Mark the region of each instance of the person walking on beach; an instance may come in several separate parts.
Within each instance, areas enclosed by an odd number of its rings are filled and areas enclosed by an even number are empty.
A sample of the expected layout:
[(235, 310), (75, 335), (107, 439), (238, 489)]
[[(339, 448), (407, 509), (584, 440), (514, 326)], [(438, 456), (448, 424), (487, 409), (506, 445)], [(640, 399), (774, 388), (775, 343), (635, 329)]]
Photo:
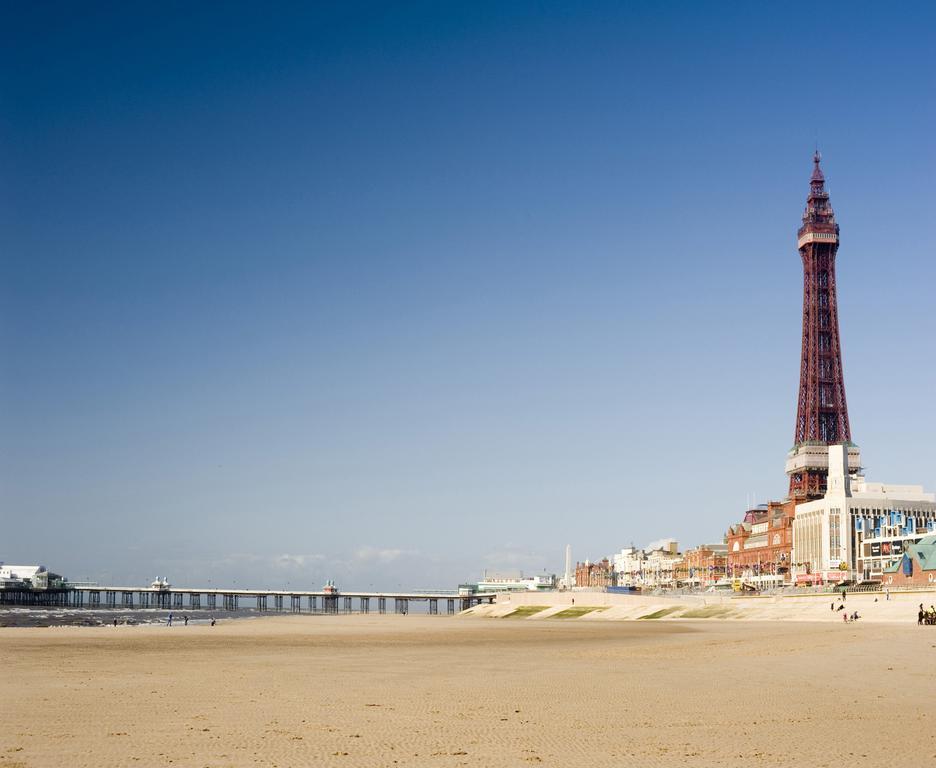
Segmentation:
[(921, 603), (918, 613), (918, 625), (923, 625), (925, 616), (925, 613)]
[(187, 615), (183, 615), (184, 626), (188, 627), (187, 626), (189, 621), (189, 619)]
[(172, 626), (173, 615), (171, 612), (168, 615), (167, 624), (168, 628)]

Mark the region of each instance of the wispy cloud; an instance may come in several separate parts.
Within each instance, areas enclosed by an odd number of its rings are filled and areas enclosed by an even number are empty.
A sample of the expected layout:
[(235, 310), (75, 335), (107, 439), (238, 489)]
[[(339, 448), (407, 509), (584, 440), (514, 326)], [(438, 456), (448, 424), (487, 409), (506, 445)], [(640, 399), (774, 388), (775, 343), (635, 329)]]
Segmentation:
[(283, 553), (285, 554), (276, 555), (272, 560), (273, 567), (283, 569), (303, 568), (315, 563), (324, 560), (324, 555), (318, 554), (293, 554)]
[(303, 568), (322, 561), (326, 558), (321, 554), (299, 554), (283, 553), (274, 555), (250, 553), (231, 553), (212, 561), (211, 566), (215, 569), (259, 567), (281, 570)]
[(370, 546), (365, 546), (358, 549), (355, 553), (355, 558), (360, 561), (377, 562), (375, 563), (385, 564), (393, 562), (403, 556), (414, 557), (417, 553), (413, 551), (409, 551), (396, 548), (381, 548)]

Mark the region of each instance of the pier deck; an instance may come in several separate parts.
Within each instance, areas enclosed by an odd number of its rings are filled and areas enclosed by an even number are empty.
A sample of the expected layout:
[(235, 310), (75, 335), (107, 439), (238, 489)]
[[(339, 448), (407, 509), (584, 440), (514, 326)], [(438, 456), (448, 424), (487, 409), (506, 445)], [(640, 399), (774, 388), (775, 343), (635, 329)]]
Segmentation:
[(483, 603), (494, 603), (494, 594), (460, 594), (456, 591), (405, 591), (401, 592), (276, 590), (190, 587), (167, 587), (87, 586), (83, 585), (64, 589), (35, 590), (21, 589), (0, 590), (0, 605), (51, 606), (82, 608), (131, 608), (233, 610), (243, 607), (254, 607), (259, 611), (336, 614), (354, 612), (355, 600), (359, 613), (370, 613), (373, 600), (378, 614), (388, 613), (388, 602), (392, 601), (394, 613), (404, 614), (408, 612), (410, 602), (428, 602), (428, 614), (439, 615), (439, 603), (444, 601), (447, 615), (456, 614), (456, 604), (462, 611)]

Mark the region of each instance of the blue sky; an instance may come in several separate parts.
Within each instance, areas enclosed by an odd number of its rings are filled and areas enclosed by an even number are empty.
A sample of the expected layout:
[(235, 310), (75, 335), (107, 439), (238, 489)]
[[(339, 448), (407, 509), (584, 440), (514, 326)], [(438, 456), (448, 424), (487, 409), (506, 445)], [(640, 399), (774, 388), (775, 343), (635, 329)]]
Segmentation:
[(853, 433), (872, 479), (936, 486), (933, 456), (933, 317), (936, 97), (933, 5), (712, 3), (306, 4), (23, 5), (0, 10), (0, 560), (42, 562), (72, 577), (139, 582), (165, 573), (172, 581), (317, 586), (329, 577), (346, 586), (449, 586), (490, 569), (560, 570), (566, 542), (580, 560), (669, 535), (686, 545), (719, 539), (750, 500), (783, 497), (783, 459), (792, 442), (799, 357), (801, 268), (794, 241), (817, 142), (842, 233), (838, 275), (846, 385)]

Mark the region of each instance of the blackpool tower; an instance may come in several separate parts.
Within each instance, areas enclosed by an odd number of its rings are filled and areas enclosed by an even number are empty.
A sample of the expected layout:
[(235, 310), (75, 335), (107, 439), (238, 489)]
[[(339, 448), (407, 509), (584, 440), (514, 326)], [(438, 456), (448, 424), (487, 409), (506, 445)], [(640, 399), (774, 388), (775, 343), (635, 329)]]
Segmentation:
[(828, 445), (847, 444), (849, 471), (858, 471), (860, 464), (859, 448), (852, 444), (845, 393), (837, 307), (835, 264), (839, 241), (839, 229), (829, 200), (817, 150), (814, 156), (814, 164), (802, 226), (798, 232), (798, 249), (803, 263), (803, 309), (801, 362), (794, 445), (788, 456), (785, 469), (789, 477), (789, 497), (798, 503), (822, 497), (825, 493), (828, 468)]

